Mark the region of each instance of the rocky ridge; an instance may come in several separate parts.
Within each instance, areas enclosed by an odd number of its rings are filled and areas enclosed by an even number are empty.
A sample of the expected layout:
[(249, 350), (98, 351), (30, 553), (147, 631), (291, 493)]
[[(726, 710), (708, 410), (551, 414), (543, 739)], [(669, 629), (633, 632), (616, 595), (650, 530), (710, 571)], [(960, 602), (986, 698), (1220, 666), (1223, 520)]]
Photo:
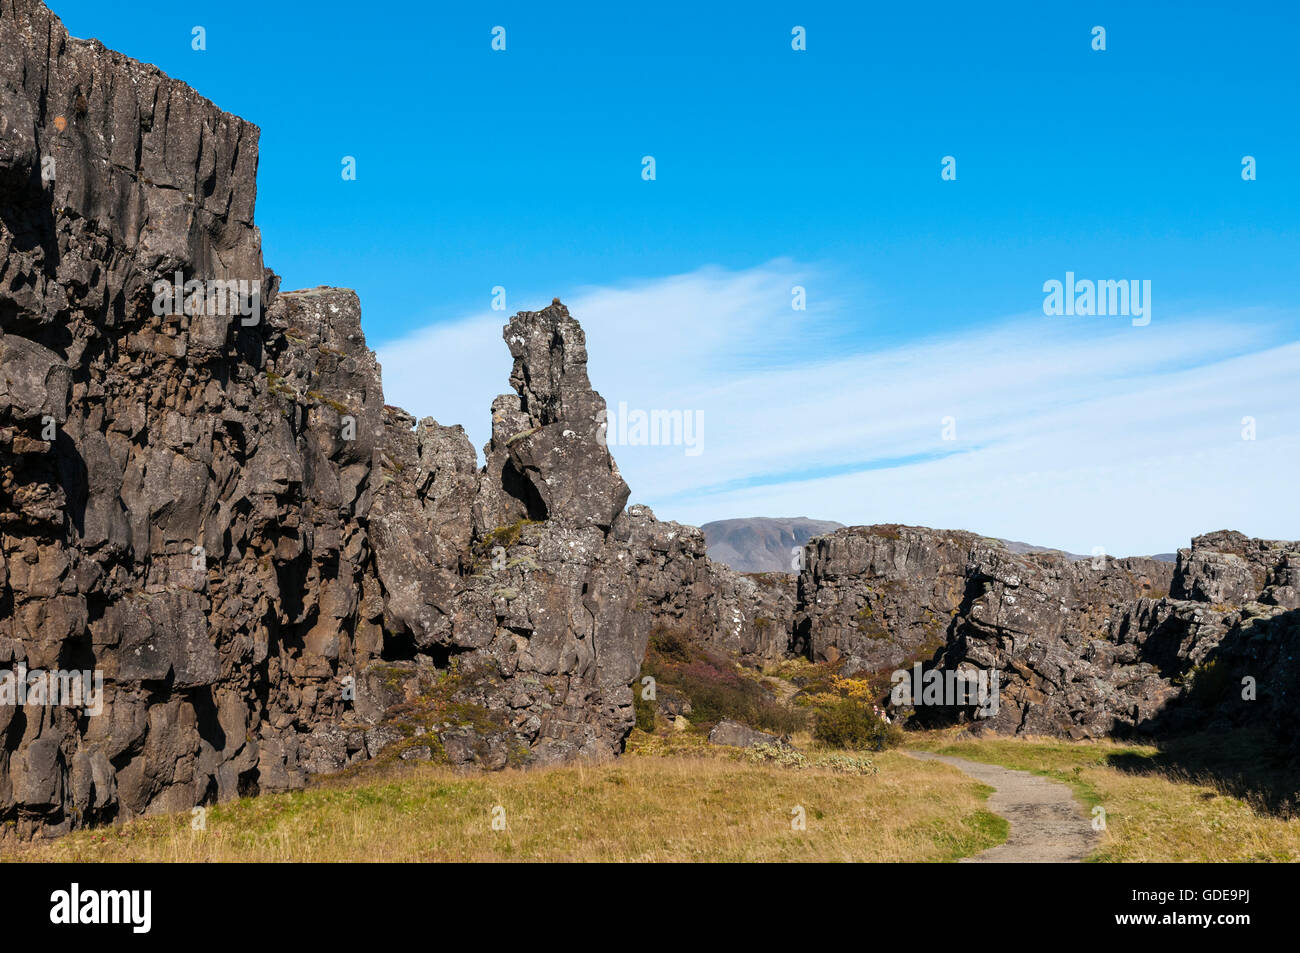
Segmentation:
[[(891, 525), (844, 529), (808, 543), (792, 630), (796, 645), (814, 660), (841, 661), (845, 672), (880, 673), (914, 666), (1000, 673), (1000, 709), (984, 723), (993, 730), (1088, 737), (1251, 723), (1282, 729), (1285, 738), (1297, 738), (1290, 704), (1297, 676), (1293, 656), (1300, 634), (1297, 587), (1300, 543), (1252, 539), (1228, 530), (1196, 537), (1174, 564), (1150, 558), (1076, 560), (1057, 552), (1012, 553), (1002, 542), (963, 532)], [(922, 721), (973, 717), (973, 708), (922, 713)]]
[[(384, 405), (379, 364), (365, 345), (356, 295), (332, 287), (283, 293), (263, 261), (253, 217), (258, 131), (157, 70), (67, 34), (59, 20), (36, 0), (8, 0), (0, 9), (0, 355), (0, 665), (13, 669), (102, 675), (101, 708), (22, 702), (0, 704), (0, 819), (21, 836), (299, 786), (310, 776), (389, 754), (492, 767), (617, 754), (634, 720), (630, 687), (654, 624), (697, 626), (742, 649), (760, 604), (755, 583), (708, 563), (699, 530), (659, 522), (645, 506), (624, 509), (629, 493), (604, 442), (604, 402), (588, 383), (584, 332), (561, 304), (516, 315), (505, 329), (512, 391), (492, 404), (493, 430), (481, 471), (464, 431)], [(236, 282), (238, 299), (202, 298), (215, 282)], [(159, 308), (159, 283), (181, 285), (179, 298)]]

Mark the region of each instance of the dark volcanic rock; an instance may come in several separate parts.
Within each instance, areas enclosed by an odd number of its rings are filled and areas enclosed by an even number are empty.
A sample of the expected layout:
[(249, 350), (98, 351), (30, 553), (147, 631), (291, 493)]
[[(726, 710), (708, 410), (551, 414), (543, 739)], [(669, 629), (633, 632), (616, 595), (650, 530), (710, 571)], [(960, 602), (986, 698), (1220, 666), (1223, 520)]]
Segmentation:
[(748, 663), (784, 658), (791, 654), (791, 635), (796, 593), (796, 577), (781, 573), (740, 574), (707, 558), (703, 530), (673, 522), (658, 522), (647, 507), (637, 505), (630, 508), (633, 528), (632, 545), (639, 553), (645, 549), (654, 559), (649, 571), (643, 572), (637, 589), (652, 624), (687, 631), (699, 642)]
[(798, 626), (814, 659), (844, 659), (846, 671), (888, 672), (930, 662), (944, 668), (1000, 671), (1000, 707), (990, 721), (995, 729), (1049, 733), (1108, 731), (1118, 713), (1139, 717), (1158, 709), (1168, 695), (1153, 666), (1129, 668), (1116, 675), (1116, 665), (1137, 661), (1136, 652), (1119, 644), (1119, 625), (1127, 608), (1143, 598), (1168, 593), (1173, 566), (1149, 559), (1082, 561), (1054, 552), (1014, 553), (1000, 541), (962, 532), (891, 525), (845, 529), (810, 544), (800, 587)]
[[(405, 758), (435, 757), (487, 766), (617, 754), (634, 720), (631, 690), (652, 626), (687, 617), (736, 635), (754, 622), (753, 583), (708, 563), (698, 529), (659, 524), (645, 507), (623, 512), (629, 492), (604, 442), (604, 403), (587, 380), (584, 332), (561, 304), (516, 316), (505, 329), (513, 392), (493, 403), (493, 435), (482, 472), (464, 432), (384, 405), (379, 368), (363, 337), (355, 294), (330, 287), (282, 294), (263, 264), (253, 213), (258, 131), (152, 68), (67, 35), (59, 21), (35, 0), (13, 0), (0, 8), (0, 356), (0, 665), (101, 676), (103, 707), (0, 703), (0, 816), (26, 835), (302, 784), (305, 778), (393, 750)], [(158, 289), (179, 282), (244, 281), (247, 297), (164, 303)], [(782, 637), (740, 636), (741, 648), (785, 650)]]
[[(921, 664), (947, 670), (1000, 673), (1000, 704), (987, 723), (996, 730), (1083, 736), (1187, 728), (1213, 719), (1295, 726), (1295, 718), (1281, 702), (1295, 692), (1297, 544), (1251, 539), (1226, 531), (1196, 538), (1191, 548), (1180, 551), (1177, 565), (1151, 558), (1079, 559), (1051, 551), (1015, 553), (999, 541), (966, 533), (889, 525), (848, 528), (808, 544), (795, 621), (797, 646), (816, 660), (843, 660), (844, 671), (889, 672)], [(922, 720), (973, 715), (972, 709), (954, 707)], [(1244, 677), (1259, 686), (1255, 702), (1241, 698)]]
[(777, 745), (782, 744), (782, 740), (776, 736), (753, 729), (736, 721), (724, 719), (716, 724), (711, 730), (708, 737), (709, 742), (716, 745), (736, 747), (750, 747), (766, 744)]
[(977, 545), (968, 556), (968, 593), (960, 607), (940, 663), (945, 667), (968, 665), (1002, 671), (1001, 704), (991, 723), (996, 729), (1048, 734), (1099, 735), (1113, 730), (1119, 722), (1133, 727), (1160, 709), (1172, 694), (1169, 686), (1121, 635), (1121, 621), (1128, 607), (1168, 591), (1172, 568), (1169, 564), (1144, 558), (1076, 560), (1053, 554), (1007, 554)]
[(892, 669), (909, 665), (914, 658), (931, 654), (943, 644), (945, 634), (966, 590), (966, 559), (979, 538), (969, 533), (935, 531), (917, 527), (891, 526), (847, 528), (811, 541), (806, 548), (804, 568), (799, 577), (799, 612), (796, 623), (800, 645), (815, 661), (846, 659), (847, 671)]
[(486, 449), (488, 471), (502, 487), (486, 495), (477, 512), (479, 528), (507, 524), (521, 518), (558, 520), (580, 528), (592, 527), (607, 532), (626, 503), (629, 491), (608, 451), (604, 436), (606, 404), (591, 387), (587, 375), (585, 338), (581, 327), (558, 302), (542, 312), (520, 312), (504, 333), (515, 364), (509, 381), (517, 394), (499, 397), (493, 404), (493, 436)]
[[(70, 39), (57, 19), (34, 0), (14, 0), (0, 8), (0, 347), (0, 660), (15, 670), (97, 670), (103, 678), (102, 711), (43, 704), (1, 704), (0, 815), (23, 832), (190, 804), (246, 790), (260, 769), (259, 729), (280, 717), (254, 681), (270, 681), (271, 653), (297, 609), (278, 605), (279, 588), (302, 554), (301, 458), (291, 422), (271, 405), (264, 369), (270, 328), (240, 313), (155, 313), (153, 283), (174, 277), (244, 281), (264, 306), (274, 297), (274, 282), (263, 270), (258, 232), (252, 223), (258, 130), (216, 108), (182, 84), (93, 43)], [(302, 712), (306, 720), (326, 701), (317, 699)]]

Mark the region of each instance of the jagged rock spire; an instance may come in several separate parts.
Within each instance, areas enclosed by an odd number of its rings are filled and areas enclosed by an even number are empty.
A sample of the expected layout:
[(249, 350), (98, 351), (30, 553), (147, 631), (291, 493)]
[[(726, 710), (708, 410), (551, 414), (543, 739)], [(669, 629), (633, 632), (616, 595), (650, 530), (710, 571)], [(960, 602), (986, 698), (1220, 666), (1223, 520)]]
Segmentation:
[(584, 331), (565, 306), (558, 302), (538, 312), (519, 312), (502, 331), (515, 362), (509, 380), (516, 394), (499, 396), (493, 405), (493, 435), (485, 450), (489, 478), (502, 486), (502, 493), (485, 504), (482, 518), (504, 524), (514, 517), (553, 520), (576, 526), (596, 526), (607, 530), (626, 504), (629, 492), (605, 443), (606, 404), (592, 388), (587, 373), (587, 355)]

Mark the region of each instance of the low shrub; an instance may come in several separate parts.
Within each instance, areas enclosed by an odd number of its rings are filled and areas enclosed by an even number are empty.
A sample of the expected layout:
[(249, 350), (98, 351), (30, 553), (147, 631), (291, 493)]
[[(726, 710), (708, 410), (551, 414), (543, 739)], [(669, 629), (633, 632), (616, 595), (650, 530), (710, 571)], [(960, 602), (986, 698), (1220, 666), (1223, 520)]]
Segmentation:
[(770, 744), (758, 744), (744, 749), (744, 759), (752, 763), (771, 764), (781, 767), (802, 768), (808, 766), (809, 760), (799, 751), (786, 745)]
[(804, 713), (793, 710), (777, 702), (760, 683), (739, 673), (729, 661), (708, 652), (675, 671), (675, 684), (692, 702), (692, 720), (716, 722), (725, 719), (736, 720), (757, 729), (786, 734), (799, 730), (806, 724)]
[(1185, 682), (1188, 686), (1188, 696), (1192, 702), (1205, 709), (1213, 708), (1221, 702), (1234, 682), (1231, 671), (1228, 666), (1218, 659), (1213, 659), (1192, 668), (1185, 678)]
[(679, 630), (665, 627), (658, 627), (650, 633), (647, 658), (654, 655), (667, 662), (689, 663), (696, 649), (687, 634)]
[(655, 706), (653, 702), (642, 697), (642, 687), (638, 680), (632, 683), (635, 718), (635, 727), (646, 732), (653, 732), (656, 726), (655, 711)]
[(652, 632), (641, 672), (652, 676), (660, 687), (674, 690), (689, 699), (691, 708), (688, 718), (693, 723), (710, 723), (728, 719), (735, 720), (754, 728), (779, 734), (789, 734), (807, 727), (807, 713), (782, 704), (759, 679), (748, 675), (726, 657), (706, 650), (682, 631), (661, 627)]
[(840, 774), (863, 775), (877, 774), (878, 769), (870, 759), (865, 757), (855, 757), (838, 753), (823, 756), (814, 760), (813, 766), (828, 769)]
[(790, 769), (820, 768), (842, 774), (859, 775), (875, 774), (878, 770), (869, 758), (852, 756), (841, 754), (831, 754), (811, 759), (795, 749), (785, 745), (769, 744), (759, 744), (746, 749), (744, 756), (749, 762), (759, 764), (768, 764)]
[(813, 735), (816, 740), (832, 747), (856, 750), (881, 750), (898, 745), (902, 739), (902, 729), (896, 725), (888, 723), (876, 715), (871, 705), (857, 698), (845, 697), (820, 706), (815, 709)]

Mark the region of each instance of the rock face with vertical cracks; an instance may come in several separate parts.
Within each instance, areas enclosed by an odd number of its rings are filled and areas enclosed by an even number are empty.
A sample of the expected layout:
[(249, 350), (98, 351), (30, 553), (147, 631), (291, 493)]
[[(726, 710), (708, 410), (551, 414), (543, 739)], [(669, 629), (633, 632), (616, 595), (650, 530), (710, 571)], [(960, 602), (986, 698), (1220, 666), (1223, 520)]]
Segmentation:
[[(263, 262), (253, 217), (258, 131), (157, 70), (67, 34), (59, 20), (35, 0), (0, 3), (0, 670), (97, 674), (103, 681), (97, 707), (0, 697), (0, 823), (22, 836), (302, 785), (308, 776), (376, 757), (437, 758), (489, 767), (617, 754), (633, 722), (631, 688), (652, 626), (697, 613), (685, 590), (735, 587), (708, 564), (698, 530), (657, 522), (647, 508), (624, 509), (629, 492), (604, 442), (604, 402), (588, 383), (584, 332), (561, 304), (517, 315), (505, 329), (512, 392), (493, 403), (493, 433), (482, 470), (464, 432), (384, 405), (379, 367), (362, 336), (359, 301), (351, 291), (326, 288), (283, 293)], [(250, 297), (193, 301), (189, 288), (235, 281)], [(740, 597), (728, 590), (728, 608), (709, 611), (733, 627)], [(158, 282), (182, 284), (181, 301), (160, 299)]]
[[(817, 661), (842, 661), (845, 671), (889, 672), (915, 664), (972, 673), (995, 670), (1000, 674), (1000, 706), (984, 723), (996, 731), (1091, 737), (1255, 724), (1274, 729), (1293, 745), (1300, 743), (1294, 701), (1300, 682), (1295, 660), (1300, 641), (1300, 543), (1252, 539), (1228, 530), (1196, 537), (1173, 564), (1145, 558), (1073, 560), (1057, 552), (1013, 553), (1002, 542), (963, 532), (892, 525), (846, 528), (808, 543), (793, 622), (795, 646)], [(973, 716), (973, 707), (922, 712), (928, 722)]]

